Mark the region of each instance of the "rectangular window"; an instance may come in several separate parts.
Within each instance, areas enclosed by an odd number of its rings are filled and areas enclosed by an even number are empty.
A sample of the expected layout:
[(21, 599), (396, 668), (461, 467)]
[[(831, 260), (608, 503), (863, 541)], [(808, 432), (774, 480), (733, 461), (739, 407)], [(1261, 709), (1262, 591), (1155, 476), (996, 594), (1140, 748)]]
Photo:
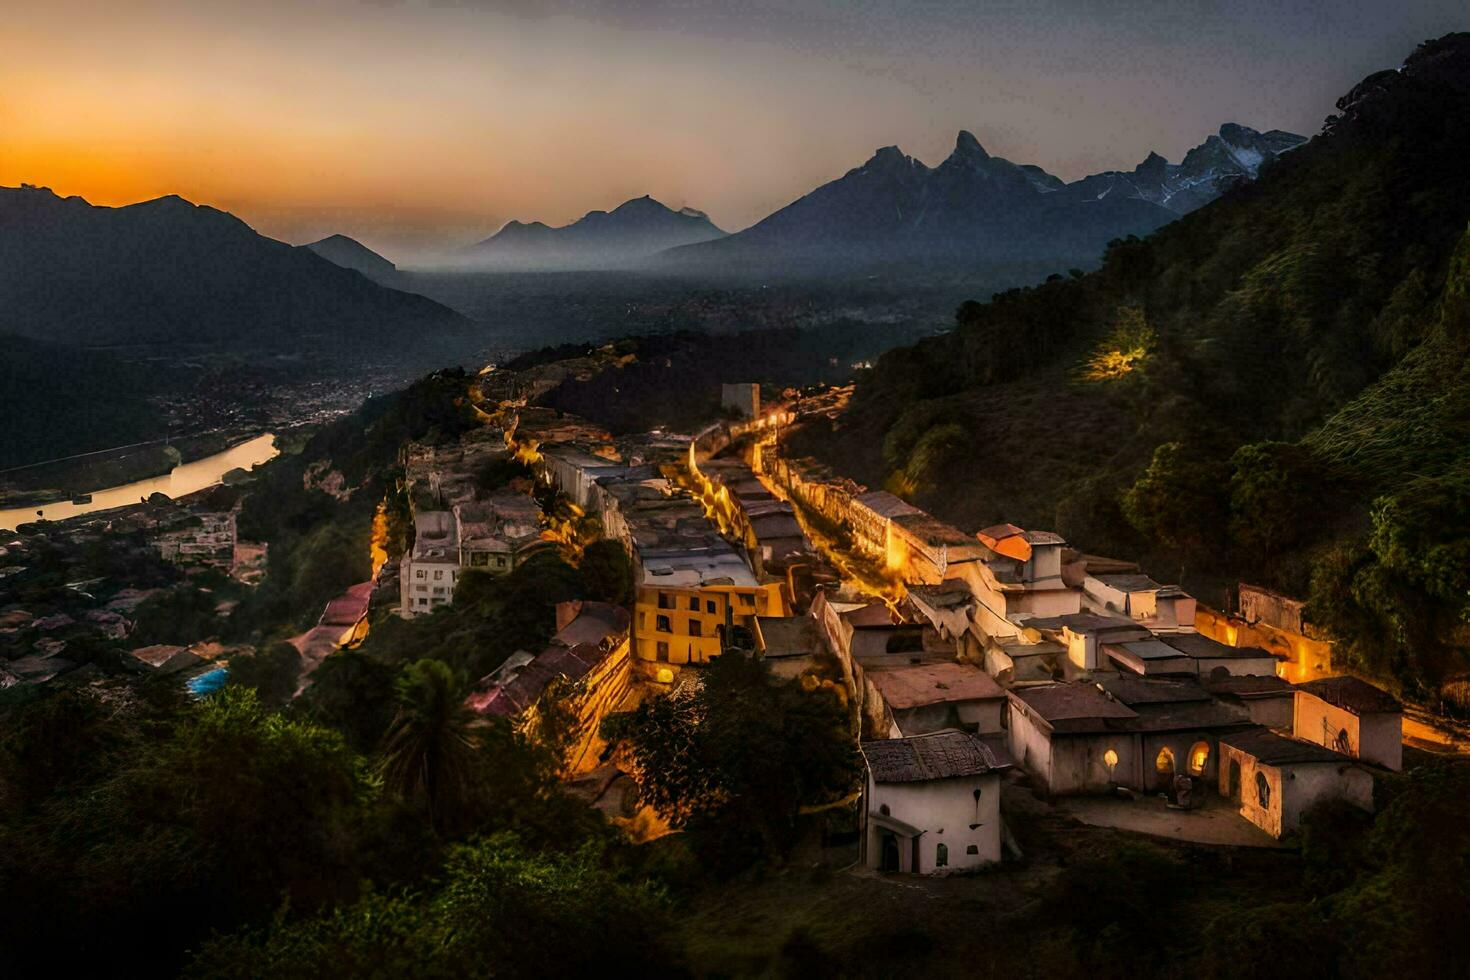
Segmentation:
[(700, 602), (698, 596), (690, 596), (688, 599), (688, 609), (694, 612), (698, 612), (700, 607)]
[(417, 592), (423, 593), (428, 591), (428, 585), (417, 585), (415, 588)]
[(418, 569), (415, 573), (415, 578), (422, 579), (426, 578), (426, 571), (422, 569)]
[(656, 631), (669, 633), (672, 632), (669, 616), (659, 615), (656, 620)]
[(706, 600), (706, 612), (713, 615), (717, 610), (716, 603), (714, 600)]
[(669, 658), (669, 643), (661, 641), (656, 644), (656, 659), (660, 662), (668, 662)]
[(690, 619), (688, 631), (690, 636), (698, 637), (702, 636), (702, 623), (698, 620)]
[(671, 609), (675, 608), (673, 597), (666, 593), (660, 592), (658, 595), (657, 607), (661, 609)]
[(506, 559), (502, 556), (496, 558), (496, 567), (504, 568), (506, 564)]
[(433, 588), (433, 594), (437, 596), (441, 596), (445, 595), (445, 588), (437, 586)]
[(442, 580), (443, 576), (443, 570), (435, 570), (433, 574), (433, 579), (437, 581)]

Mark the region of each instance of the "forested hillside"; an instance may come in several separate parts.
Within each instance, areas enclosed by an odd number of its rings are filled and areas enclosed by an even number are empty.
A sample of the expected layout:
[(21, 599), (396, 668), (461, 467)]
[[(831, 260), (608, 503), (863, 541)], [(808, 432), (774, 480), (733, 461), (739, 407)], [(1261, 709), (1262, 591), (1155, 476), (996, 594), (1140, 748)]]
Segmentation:
[(1467, 665), (1470, 565), (1470, 243), (1470, 34), (1456, 34), (1423, 44), (1398, 71), (1375, 73), (1342, 98), (1320, 135), (1214, 203), (1142, 240), (1114, 242), (1099, 272), (1064, 276), (960, 307), (954, 331), (887, 354), (859, 386), (851, 412), (830, 432), (806, 432), (801, 445), (970, 529), (1003, 520), (1057, 529), (1083, 549), (1141, 556), (1160, 577), (1178, 577), (1209, 601), (1222, 602), (1226, 583), (1243, 577), (1311, 597), (1310, 616), (1362, 670), (1399, 681), (1410, 692), (1428, 696)]

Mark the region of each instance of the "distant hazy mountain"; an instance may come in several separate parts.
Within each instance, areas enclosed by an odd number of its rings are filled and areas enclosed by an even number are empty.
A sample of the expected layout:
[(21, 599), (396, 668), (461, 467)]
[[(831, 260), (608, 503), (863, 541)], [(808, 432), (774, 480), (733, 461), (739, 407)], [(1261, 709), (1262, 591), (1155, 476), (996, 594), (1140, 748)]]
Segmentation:
[(739, 233), (714, 241), (675, 249), (658, 257), (659, 264), (688, 271), (721, 271), (838, 273), (893, 266), (924, 270), (1046, 262), (1056, 267), (1096, 265), (1108, 240), (1132, 234), (1144, 235), (1216, 197), (1231, 180), (1253, 177), (1267, 160), (1304, 140), (1280, 131), (1264, 134), (1231, 123), (1173, 166), (1154, 153), (1130, 175), (1117, 172), (1090, 176), (1070, 185), (1039, 167), (990, 156), (971, 133), (960, 131), (953, 153), (937, 167), (929, 167), (892, 146), (879, 149), (870, 160)]
[(666, 249), (723, 238), (727, 234), (712, 223), (704, 213), (689, 207), (675, 211), (646, 195), (626, 202), (611, 211), (592, 211), (574, 223), (555, 228), (538, 221), (529, 223), (511, 221), (493, 236), (466, 249), (459, 258), (467, 264), (490, 268), (525, 269), (590, 269), (628, 267)]
[(429, 346), (438, 336), (468, 328), (469, 320), (425, 297), (386, 288), (313, 252), (261, 236), (232, 215), (173, 196), (119, 208), (95, 207), (79, 197), (61, 198), (43, 187), (0, 188), (0, 329), (62, 343), (201, 345), (244, 351), (326, 349), (348, 353), (352, 344), (402, 342), (406, 348)]
[(372, 279), (382, 282), (392, 279), (397, 270), (393, 263), (354, 239), (340, 234), (333, 235), (303, 246), (339, 266), (358, 271)]

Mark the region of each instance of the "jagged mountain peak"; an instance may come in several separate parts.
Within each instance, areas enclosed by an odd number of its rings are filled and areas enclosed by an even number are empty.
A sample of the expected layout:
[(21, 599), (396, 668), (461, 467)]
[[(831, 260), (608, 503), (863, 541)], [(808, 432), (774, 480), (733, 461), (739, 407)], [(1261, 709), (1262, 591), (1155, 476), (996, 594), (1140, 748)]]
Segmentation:
[(857, 168), (857, 172), (876, 173), (917, 172), (925, 172), (929, 169), (921, 162), (905, 153), (896, 145), (879, 147), (861, 167)]
[(817, 188), (733, 237), (677, 250), (668, 261), (692, 266), (705, 262), (723, 266), (736, 256), (753, 268), (797, 261), (815, 268), (854, 266), (869, 263), (947, 261), (973, 264), (993, 259), (1042, 258), (1052, 262), (1061, 254), (1078, 265), (1097, 260), (1108, 240), (1128, 234), (1145, 234), (1218, 196), (1231, 178), (1254, 177), (1260, 164), (1301, 140), (1286, 133), (1268, 138), (1239, 123), (1227, 123), (1178, 166), (1153, 151), (1131, 172), (1113, 171), (1092, 175), (1070, 184), (1034, 165), (1020, 165), (988, 153), (970, 130), (959, 130), (951, 156), (932, 169), (892, 144), (876, 150), (864, 164)]
[(961, 159), (984, 160), (990, 159), (990, 156), (973, 134), (967, 130), (960, 130), (957, 136), (955, 148), (950, 159), (957, 158)]
[(1218, 131), (1220, 138), (1230, 143), (1242, 143), (1260, 136), (1259, 132), (1253, 128), (1232, 122), (1228, 122), (1221, 125)]

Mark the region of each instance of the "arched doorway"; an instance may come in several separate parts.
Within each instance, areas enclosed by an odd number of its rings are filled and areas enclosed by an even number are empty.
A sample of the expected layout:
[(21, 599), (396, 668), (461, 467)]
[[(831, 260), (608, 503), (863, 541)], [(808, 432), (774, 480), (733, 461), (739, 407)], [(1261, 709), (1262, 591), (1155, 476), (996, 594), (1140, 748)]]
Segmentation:
[(1210, 753), (1210, 748), (1207, 742), (1199, 741), (1194, 744), (1190, 751), (1188, 763), (1189, 775), (1197, 777), (1203, 777), (1207, 771)]
[(1174, 754), (1168, 746), (1163, 746), (1155, 758), (1155, 788), (1167, 791), (1172, 789), (1173, 779), (1176, 771)]

